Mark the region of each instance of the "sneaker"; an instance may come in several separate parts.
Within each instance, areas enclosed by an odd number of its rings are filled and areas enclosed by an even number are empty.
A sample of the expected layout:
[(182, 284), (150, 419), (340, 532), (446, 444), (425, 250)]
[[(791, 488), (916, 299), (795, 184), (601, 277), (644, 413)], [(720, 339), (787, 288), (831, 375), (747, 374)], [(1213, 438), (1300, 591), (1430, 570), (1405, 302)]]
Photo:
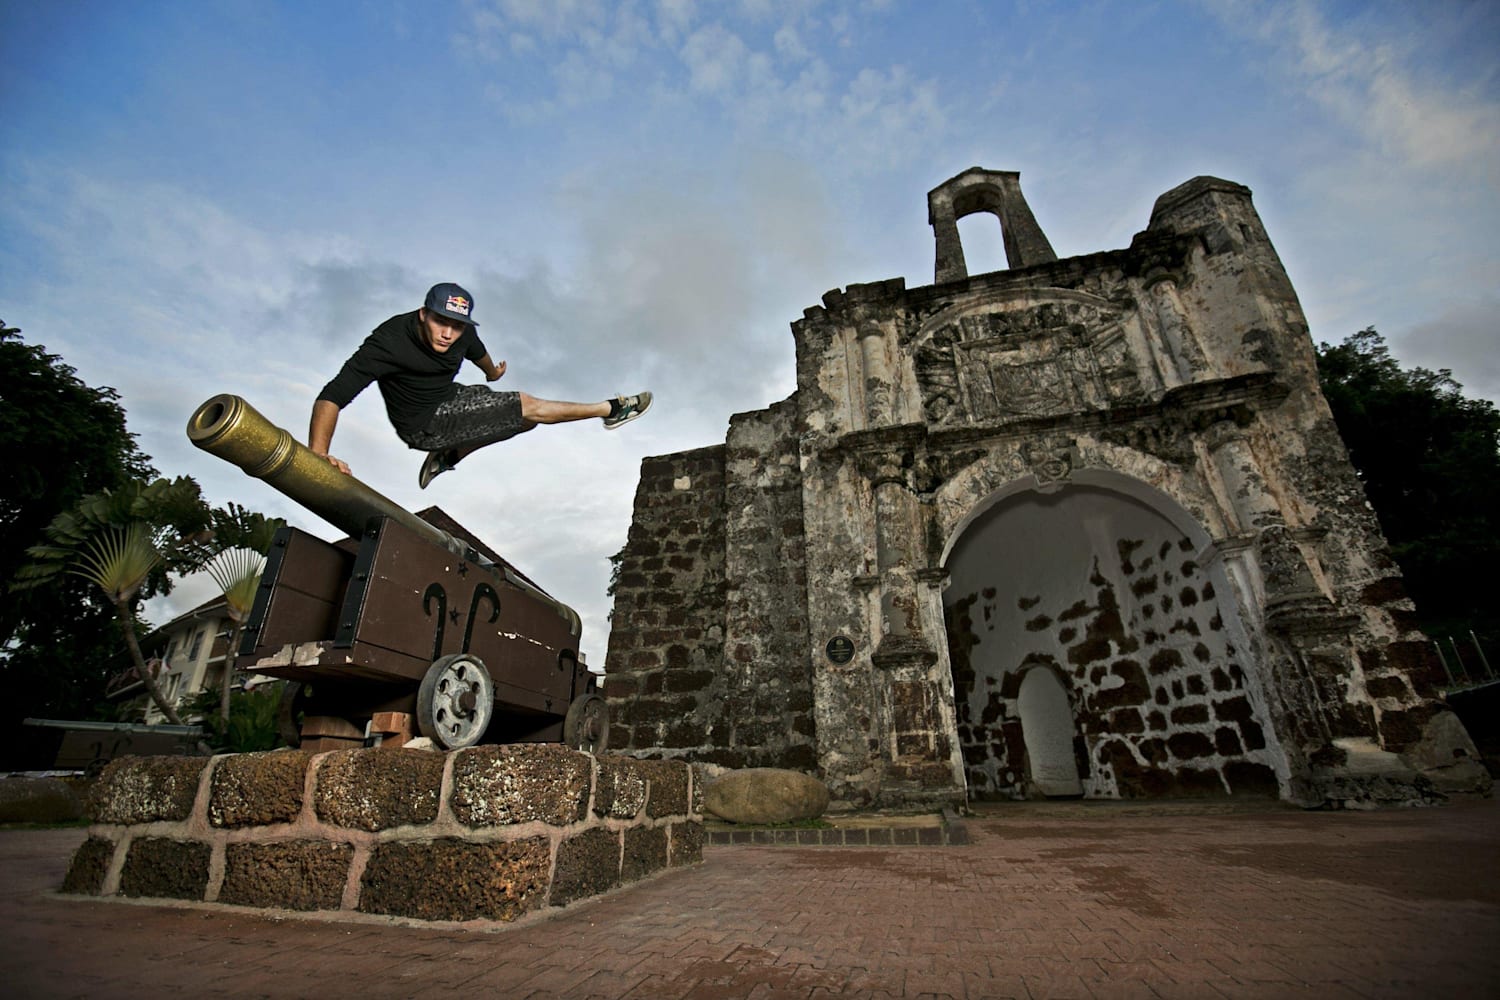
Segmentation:
[(429, 484), (435, 477), (456, 467), (457, 459), (453, 452), (448, 450), (430, 451), (419, 469), (419, 488), (426, 489)]
[(618, 408), (614, 415), (603, 418), (605, 429), (615, 429), (645, 413), (652, 404), (652, 395), (649, 391), (631, 395), (623, 395), (615, 397)]

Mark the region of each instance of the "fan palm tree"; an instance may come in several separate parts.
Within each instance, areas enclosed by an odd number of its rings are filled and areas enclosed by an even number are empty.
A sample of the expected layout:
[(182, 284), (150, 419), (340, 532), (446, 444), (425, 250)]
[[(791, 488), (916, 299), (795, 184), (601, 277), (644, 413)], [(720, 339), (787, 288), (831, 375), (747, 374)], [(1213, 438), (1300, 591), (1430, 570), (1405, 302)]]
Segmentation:
[(170, 590), (169, 573), (196, 570), (210, 554), (208, 528), (212, 515), (197, 483), (188, 476), (175, 479), (131, 480), (118, 488), (84, 496), (72, 509), (58, 514), (44, 530), (49, 543), (27, 549), (31, 561), (19, 569), (11, 590), (37, 586), (64, 573), (80, 576), (97, 585), (114, 608), (136, 673), (154, 704), (171, 724), (181, 724), (181, 717), (164, 695), (144, 660), (137, 636), (137, 610), (140, 599)]
[(229, 722), (233, 660), (239, 645), (244, 625), (250, 613), (269, 549), (276, 533), (286, 523), (280, 518), (268, 518), (257, 512), (251, 512), (231, 502), (226, 509), (214, 509), (211, 515), (212, 547), (215, 551), (204, 567), (223, 594), (228, 615), (234, 624), (225, 660), (220, 694), (219, 713), (225, 725)]

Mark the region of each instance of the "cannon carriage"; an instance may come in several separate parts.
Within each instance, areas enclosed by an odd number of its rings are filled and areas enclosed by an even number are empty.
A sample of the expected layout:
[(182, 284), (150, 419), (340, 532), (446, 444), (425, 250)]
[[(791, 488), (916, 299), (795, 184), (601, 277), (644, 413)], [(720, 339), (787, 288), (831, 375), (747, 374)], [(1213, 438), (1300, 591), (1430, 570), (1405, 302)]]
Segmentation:
[(558, 742), (593, 752), (604, 750), (608, 727), (604, 700), (578, 652), (581, 625), (578, 615), (460, 530), (450, 532), (408, 512), (353, 477), (339, 472), (237, 396), (219, 395), (200, 405), (187, 424), (192, 443), (264, 481), (351, 536), (333, 544), (295, 527), (283, 527), (275, 537), (235, 661), (236, 668), (288, 680), (282, 705), (283, 734), (292, 744), (318, 750), (389, 740), (399, 743), (419, 732), (447, 750), (481, 743)]

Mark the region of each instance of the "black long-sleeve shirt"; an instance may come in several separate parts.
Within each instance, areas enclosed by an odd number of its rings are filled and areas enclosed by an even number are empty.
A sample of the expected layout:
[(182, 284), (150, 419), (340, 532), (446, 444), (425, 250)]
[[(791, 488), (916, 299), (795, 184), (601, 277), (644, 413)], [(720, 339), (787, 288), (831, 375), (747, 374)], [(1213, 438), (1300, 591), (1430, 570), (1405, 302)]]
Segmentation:
[(331, 401), (342, 410), (373, 381), (378, 383), (392, 425), (403, 435), (425, 429), (437, 407), (455, 394), (454, 379), (465, 358), (477, 361), (488, 353), (474, 328), (469, 326), (445, 353), (433, 351), (422, 336), (417, 311), (391, 317), (374, 330), (319, 394), (318, 399)]

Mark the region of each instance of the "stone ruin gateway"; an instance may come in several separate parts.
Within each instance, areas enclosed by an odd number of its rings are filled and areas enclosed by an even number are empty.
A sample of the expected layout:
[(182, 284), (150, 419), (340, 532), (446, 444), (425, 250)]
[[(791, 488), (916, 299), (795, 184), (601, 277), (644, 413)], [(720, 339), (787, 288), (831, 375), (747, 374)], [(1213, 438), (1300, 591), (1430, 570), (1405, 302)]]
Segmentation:
[[(798, 387), (787, 400), (731, 418), (725, 444), (644, 460), (628, 542), (620, 554), (606, 672), (612, 749), (740, 767), (785, 767), (820, 775), (840, 808), (927, 806), (972, 798), (1270, 796), (1309, 806), (1434, 801), (1447, 791), (1489, 792), (1490, 780), (1466, 731), (1440, 698), (1441, 667), (1424, 636), (1319, 388), (1309, 325), (1245, 186), (1200, 176), (1162, 195), (1129, 248), (1058, 260), (1021, 194), (1018, 174), (974, 168), (940, 185), (927, 196), (936, 242), (936, 283), (910, 290), (900, 278), (831, 291), (794, 324)], [(969, 276), (956, 221), (975, 212), (998, 217), (1009, 269)]]

